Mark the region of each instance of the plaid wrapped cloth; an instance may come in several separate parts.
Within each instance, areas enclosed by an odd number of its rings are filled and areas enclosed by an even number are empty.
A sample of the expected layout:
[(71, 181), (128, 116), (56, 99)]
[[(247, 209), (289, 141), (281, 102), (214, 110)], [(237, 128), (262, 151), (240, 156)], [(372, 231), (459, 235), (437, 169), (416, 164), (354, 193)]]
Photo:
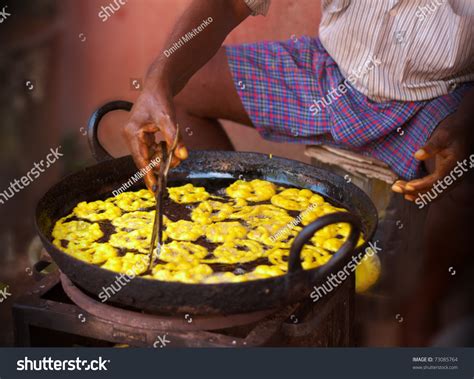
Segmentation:
[[(264, 42), (225, 47), (235, 86), (244, 106), (254, 125), (263, 138), (274, 141), (307, 144), (326, 144), (354, 151), (386, 162), (397, 175), (408, 180), (424, 175), (423, 165), (414, 158), (414, 153), (425, 144), (432, 132), (441, 121), (456, 110), (464, 94), (473, 83), (465, 83), (449, 94), (427, 101), (411, 102), (400, 101), (374, 102), (351, 86), (341, 73), (336, 63), (329, 55), (317, 38), (299, 37), (298, 39), (279, 42)], [(336, 98), (327, 95), (341, 85), (346, 86), (348, 91)]]

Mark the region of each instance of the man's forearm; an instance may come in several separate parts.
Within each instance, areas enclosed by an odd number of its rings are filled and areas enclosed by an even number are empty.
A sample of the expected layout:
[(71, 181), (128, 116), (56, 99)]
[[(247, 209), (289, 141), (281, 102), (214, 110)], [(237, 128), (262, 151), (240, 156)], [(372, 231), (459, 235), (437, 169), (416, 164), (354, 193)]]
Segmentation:
[(164, 88), (173, 96), (177, 95), (194, 73), (213, 57), (223, 42), (227, 35), (251, 13), (250, 9), (246, 6), (243, 0), (194, 0), (190, 6), (180, 18), (171, 34), (166, 41), (165, 48), (172, 46), (188, 33), (208, 19), (213, 18), (211, 22), (199, 33), (182, 45), (170, 55), (160, 54), (151, 67), (148, 76), (148, 85)]

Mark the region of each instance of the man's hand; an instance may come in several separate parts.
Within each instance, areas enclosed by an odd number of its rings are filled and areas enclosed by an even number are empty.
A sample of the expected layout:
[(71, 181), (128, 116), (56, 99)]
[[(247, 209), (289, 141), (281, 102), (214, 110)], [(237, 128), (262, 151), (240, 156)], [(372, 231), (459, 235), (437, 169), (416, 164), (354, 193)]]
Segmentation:
[[(177, 131), (174, 108), (169, 96), (165, 93), (167, 92), (156, 87), (153, 79), (149, 79), (145, 85), (144, 90), (135, 103), (132, 109), (128, 123), (123, 127), (123, 134), (136, 165), (140, 169), (144, 169), (150, 167), (151, 161), (161, 156), (156, 141), (156, 133), (160, 131), (163, 135), (169, 148), (171, 146)], [(187, 150), (180, 139), (171, 164), (173, 168), (182, 160), (186, 159), (188, 155)], [(148, 171), (144, 178), (147, 188), (153, 191), (156, 185), (156, 178), (155, 174), (158, 170), (160, 166), (155, 166), (153, 170), (146, 170)]]
[[(168, 37), (163, 47), (171, 46), (189, 32), (200, 25), (205, 20), (211, 19), (213, 23), (207, 24), (205, 29), (170, 56), (164, 56), (161, 52), (150, 68), (143, 91), (134, 105), (128, 122), (124, 128), (123, 133), (136, 164), (141, 169), (147, 167), (158, 153), (155, 135), (158, 131), (162, 132), (169, 148), (174, 140), (176, 128), (176, 123), (173, 99), (183, 88), (191, 77), (195, 73), (209, 61), (216, 53), (226, 37), (231, 31), (251, 14), (251, 10), (243, 0), (230, 0), (226, 1), (218, 0), (193, 0), (176, 24), (172, 32)], [(186, 149), (180, 139), (171, 166), (175, 166), (179, 161), (187, 158), (188, 154)], [(151, 170), (145, 177), (145, 183), (151, 191), (156, 184), (156, 179), (154, 174)]]
[(419, 194), (429, 191), (438, 180), (442, 179), (452, 171), (458, 162), (462, 161), (467, 158), (473, 153), (474, 133), (472, 126), (473, 115), (471, 102), (473, 98), (474, 92), (472, 90), (465, 97), (458, 111), (443, 120), (435, 130), (425, 146), (415, 153), (415, 158), (419, 160), (424, 161), (430, 170), (430, 174), (422, 178), (414, 180), (408, 182), (400, 180), (396, 181), (392, 187), (393, 191), (405, 195), (405, 200), (414, 201)]

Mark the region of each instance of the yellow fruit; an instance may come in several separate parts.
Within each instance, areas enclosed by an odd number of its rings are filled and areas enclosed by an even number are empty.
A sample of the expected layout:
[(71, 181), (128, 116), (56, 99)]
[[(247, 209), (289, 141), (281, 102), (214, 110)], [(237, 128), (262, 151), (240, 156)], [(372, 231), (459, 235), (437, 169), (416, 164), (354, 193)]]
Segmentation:
[(356, 278), (356, 292), (361, 293), (366, 291), (374, 285), (378, 280), (380, 276), (381, 272), (381, 263), (378, 255), (374, 253), (373, 255), (366, 255), (357, 266), (355, 274)]

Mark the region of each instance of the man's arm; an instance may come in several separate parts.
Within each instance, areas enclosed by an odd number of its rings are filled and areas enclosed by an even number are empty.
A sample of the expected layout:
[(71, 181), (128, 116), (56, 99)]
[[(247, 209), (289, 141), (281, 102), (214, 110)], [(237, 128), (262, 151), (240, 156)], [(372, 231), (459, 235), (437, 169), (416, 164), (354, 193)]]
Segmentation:
[(166, 43), (165, 48), (171, 46), (183, 36), (201, 24), (205, 19), (212, 18), (212, 22), (201, 32), (194, 37), (167, 58), (164, 54), (160, 55), (151, 66), (148, 76), (150, 80), (148, 84), (157, 88), (166, 88), (174, 97), (181, 90), (194, 73), (198, 70), (214, 56), (226, 37), (231, 31), (251, 14), (251, 10), (247, 6), (243, 0), (194, 0), (191, 5), (180, 18)]
[[(150, 165), (151, 160), (156, 158), (158, 154), (155, 133), (161, 130), (168, 145), (172, 144), (176, 129), (175, 114), (173, 99), (186, 84), (191, 77), (215, 55), (225, 38), (231, 31), (251, 14), (251, 10), (243, 0), (194, 0), (190, 6), (180, 18), (174, 28), (165, 45), (165, 50), (208, 19), (212, 17), (212, 22), (186, 43), (182, 45), (167, 58), (163, 51), (155, 60), (148, 71), (143, 90), (133, 107), (129, 120), (123, 129), (123, 133), (136, 164), (140, 168), (144, 168)], [(180, 140), (172, 161), (173, 166), (187, 157), (187, 151)], [(156, 183), (155, 174), (150, 170), (144, 179), (148, 188), (152, 190)]]

